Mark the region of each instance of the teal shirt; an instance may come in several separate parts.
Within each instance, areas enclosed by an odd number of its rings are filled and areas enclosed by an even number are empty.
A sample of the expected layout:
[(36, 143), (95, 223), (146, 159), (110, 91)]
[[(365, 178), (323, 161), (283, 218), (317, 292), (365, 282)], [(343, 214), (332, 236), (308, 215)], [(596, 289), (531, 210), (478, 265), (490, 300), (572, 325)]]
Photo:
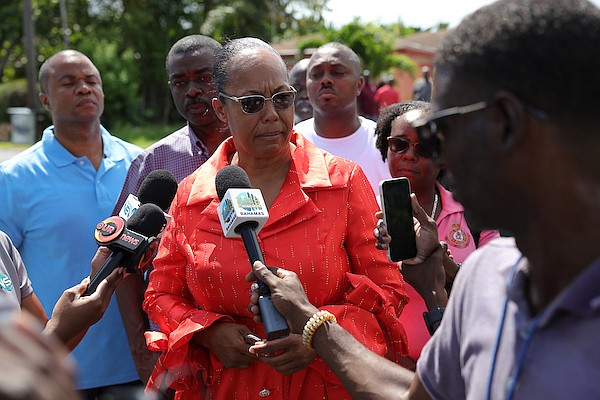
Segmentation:
[[(141, 152), (140, 148), (110, 135), (108, 131), (101, 127), (105, 157), (96, 171), (87, 157), (76, 158), (55, 139), (53, 125), (44, 131), (41, 141), (0, 165), (0, 229), (7, 233), (19, 250), (35, 290), (49, 316), (56, 302), (64, 290), (77, 284), (90, 273), (90, 262), (98, 247), (93, 236), (96, 224), (110, 215), (124, 182), (131, 161)], [(112, 301), (103, 318), (88, 331), (85, 337), (72, 353), (78, 365), (79, 389), (86, 389), (134, 381), (138, 378), (116, 302)]]

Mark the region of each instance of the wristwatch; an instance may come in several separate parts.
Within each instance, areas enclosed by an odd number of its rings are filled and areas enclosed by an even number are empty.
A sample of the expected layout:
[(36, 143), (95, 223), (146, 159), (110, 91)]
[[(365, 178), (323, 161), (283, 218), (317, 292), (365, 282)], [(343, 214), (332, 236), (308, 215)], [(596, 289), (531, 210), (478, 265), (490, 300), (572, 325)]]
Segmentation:
[(423, 312), (423, 317), (428, 330), (432, 336), (436, 329), (434, 327), (435, 324), (441, 322), (445, 309), (445, 307), (439, 307), (428, 312)]

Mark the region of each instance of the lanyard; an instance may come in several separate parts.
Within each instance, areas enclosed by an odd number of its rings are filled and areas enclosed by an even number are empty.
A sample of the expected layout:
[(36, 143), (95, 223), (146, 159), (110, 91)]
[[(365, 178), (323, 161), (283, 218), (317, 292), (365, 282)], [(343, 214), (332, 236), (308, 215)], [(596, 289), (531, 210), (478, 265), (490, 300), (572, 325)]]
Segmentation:
[[(539, 313), (533, 320), (528, 330), (520, 335), (523, 341), (520, 347), (515, 367), (507, 383), (505, 400), (512, 400), (515, 392), (518, 381), (522, 372), (527, 354), (534, 335), (544, 317), (547, 313), (548, 309)], [(491, 391), (497, 358), (506, 317), (509, 300), (508, 294), (513, 282), (520, 262), (523, 257), (522, 254), (512, 267), (507, 280), (506, 296), (493, 350), (485, 399), (491, 400)]]

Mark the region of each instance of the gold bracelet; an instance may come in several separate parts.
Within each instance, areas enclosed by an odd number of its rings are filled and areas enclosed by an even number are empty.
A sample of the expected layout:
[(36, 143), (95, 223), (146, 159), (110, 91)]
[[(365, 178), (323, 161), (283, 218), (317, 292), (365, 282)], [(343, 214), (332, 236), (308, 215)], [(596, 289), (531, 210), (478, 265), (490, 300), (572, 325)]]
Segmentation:
[(313, 350), (312, 344), (312, 340), (314, 335), (319, 327), (323, 324), (328, 321), (337, 322), (335, 315), (325, 310), (321, 310), (317, 312), (308, 320), (303, 329), (302, 336), (302, 342), (305, 347), (309, 350)]

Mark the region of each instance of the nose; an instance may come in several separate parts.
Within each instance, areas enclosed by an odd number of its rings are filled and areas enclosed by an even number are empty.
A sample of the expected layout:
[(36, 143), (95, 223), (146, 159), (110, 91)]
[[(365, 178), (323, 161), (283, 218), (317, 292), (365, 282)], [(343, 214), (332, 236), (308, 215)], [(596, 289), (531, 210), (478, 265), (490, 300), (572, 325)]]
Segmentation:
[(89, 85), (84, 81), (80, 81), (80, 84), (77, 85), (77, 93), (86, 94), (91, 92), (91, 89)]
[(322, 78), (321, 81), (321, 86), (332, 86), (334, 83), (334, 81), (329, 73), (324, 73)]
[(273, 103), (273, 101), (265, 101), (265, 103), (262, 110), (261, 111), (263, 114), (263, 121), (266, 122), (273, 122), (278, 120), (279, 119), (279, 115)]
[(204, 92), (204, 91), (200, 84), (192, 80), (190, 80), (186, 89), (186, 95), (189, 97), (201, 96)]
[(415, 148), (414, 145), (409, 145), (409, 147), (406, 151), (402, 153), (402, 158), (407, 161), (415, 161), (419, 158), (418, 157), (415, 152)]

